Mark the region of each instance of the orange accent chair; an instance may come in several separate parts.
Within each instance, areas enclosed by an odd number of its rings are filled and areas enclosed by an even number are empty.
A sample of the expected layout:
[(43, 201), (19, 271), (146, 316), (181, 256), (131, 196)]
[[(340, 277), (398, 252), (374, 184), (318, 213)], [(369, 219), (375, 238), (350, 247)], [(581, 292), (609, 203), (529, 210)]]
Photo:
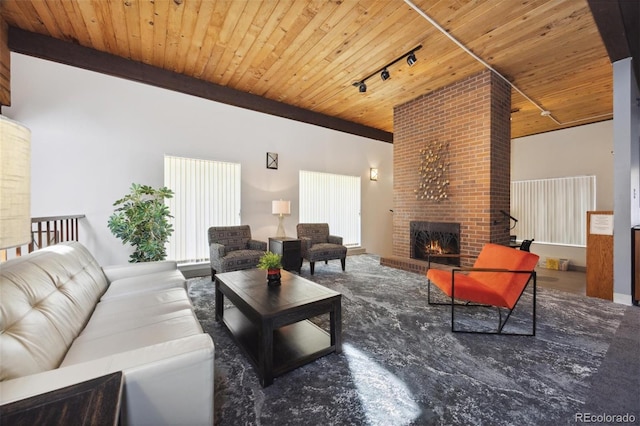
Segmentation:
[[(490, 243), (484, 246), (472, 268), (455, 268), (451, 270), (429, 269), (426, 275), (428, 282), (428, 303), (435, 305), (451, 305), (451, 332), (481, 333), (486, 334), (505, 334), (535, 336), (536, 327), (536, 274), (535, 270), (539, 257), (535, 254), (525, 251), (515, 250), (509, 247)], [(493, 332), (468, 330), (455, 328), (455, 306), (489, 306), (497, 308), (499, 316), (497, 331)], [(503, 332), (504, 327), (525, 290), (527, 286), (533, 280), (532, 327), (532, 334), (513, 333)], [(451, 299), (449, 303), (439, 303), (431, 301), (431, 286), (432, 282)], [(506, 319), (502, 320), (502, 309), (508, 312)]]

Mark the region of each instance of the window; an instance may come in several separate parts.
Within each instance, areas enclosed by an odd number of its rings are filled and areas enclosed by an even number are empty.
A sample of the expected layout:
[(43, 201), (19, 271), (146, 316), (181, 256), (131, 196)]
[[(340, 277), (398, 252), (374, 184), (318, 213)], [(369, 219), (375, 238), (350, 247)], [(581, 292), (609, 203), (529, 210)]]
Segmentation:
[(165, 186), (174, 191), (174, 197), (166, 201), (171, 212), (174, 230), (167, 247), (168, 258), (183, 263), (205, 261), (209, 259), (208, 228), (212, 226), (240, 225), (241, 189), (241, 173), (240, 164), (204, 160), (165, 156)]
[(300, 171), (299, 178), (299, 196), (300, 202), (299, 223), (329, 223), (330, 234), (343, 237), (343, 244), (349, 247), (356, 247), (361, 245), (361, 224), (360, 220), (361, 192), (360, 177), (307, 171)]
[(586, 211), (595, 210), (596, 192), (596, 176), (580, 176), (574, 177), (519, 181), (511, 182), (511, 215), (519, 219), (513, 232), (518, 235), (519, 239), (534, 239), (538, 242), (567, 245), (586, 246)]

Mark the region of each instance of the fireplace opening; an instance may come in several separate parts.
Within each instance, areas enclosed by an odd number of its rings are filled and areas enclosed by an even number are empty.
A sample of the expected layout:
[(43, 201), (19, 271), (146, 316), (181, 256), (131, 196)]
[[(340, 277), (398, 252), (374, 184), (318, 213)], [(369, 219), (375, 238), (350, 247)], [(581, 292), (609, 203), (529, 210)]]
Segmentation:
[(423, 260), (429, 260), (432, 262), (449, 265), (460, 266), (460, 257), (455, 255), (460, 255), (460, 223), (454, 223), (416, 221), (410, 221), (410, 257), (414, 259)]

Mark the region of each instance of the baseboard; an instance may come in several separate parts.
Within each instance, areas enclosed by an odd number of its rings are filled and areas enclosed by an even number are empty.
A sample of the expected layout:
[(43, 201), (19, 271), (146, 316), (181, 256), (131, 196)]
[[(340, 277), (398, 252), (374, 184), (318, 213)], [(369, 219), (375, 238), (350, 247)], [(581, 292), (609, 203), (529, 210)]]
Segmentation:
[(362, 247), (357, 247), (353, 248), (348, 248), (347, 254), (348, 256), (355, 255), (366, 254), (366, 249)]
[(632, 306), (632, 299), (630, 294), (613, 293), (613, 302), (619, 304), (630, 306)]

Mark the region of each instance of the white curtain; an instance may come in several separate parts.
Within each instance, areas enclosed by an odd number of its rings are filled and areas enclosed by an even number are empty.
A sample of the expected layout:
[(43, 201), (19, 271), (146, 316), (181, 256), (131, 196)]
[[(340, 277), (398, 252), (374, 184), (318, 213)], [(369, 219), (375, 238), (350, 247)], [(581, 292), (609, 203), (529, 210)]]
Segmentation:
[(511, 215), (518, 219), (517, 224), (512, 232), (516, 234), (519, 239), (533, 239), (537, 242), (582, 246), (586, 246), (586, 211), (595, 210), (596, 202), (596, 176), (580, 176), (575, 177), (517, 181), (511, 182)]
[(241, 193), (241, 164), (169, 156), (165, 156), (164, 185), (174, 191), (174, 198), (166, 200), (171, 212), (174, 231), (167, 246), (167, 257), (182, 263), (191, 262), (201, 262), (209, 259), (208, 228), (212, 226), (228, 226), (240, 224)]
[(347, 246), (356, 247), (361, 245), (361, 218), (360, 214), (361, 198), (361, 192), (360, 177), (307, 171), (299, 171), (299, 197), (300, 201), (299, 212), (299, 223), (329, 223), (330, 234), (343, 237), (343, 244)]

